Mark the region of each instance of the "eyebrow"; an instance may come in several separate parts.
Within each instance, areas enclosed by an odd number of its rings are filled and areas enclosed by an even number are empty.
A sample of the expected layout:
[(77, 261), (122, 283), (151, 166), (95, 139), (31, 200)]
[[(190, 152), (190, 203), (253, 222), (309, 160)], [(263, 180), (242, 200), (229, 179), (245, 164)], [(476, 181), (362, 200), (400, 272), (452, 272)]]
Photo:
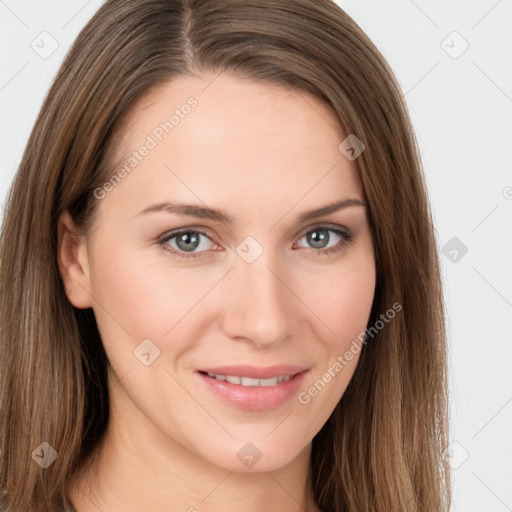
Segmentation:
[[(197, 205), (169, 202), (165, 202), (152, 205), (139, 212), (136, 217), (156, 212), (165, 212), (196, 217), (199, 218), (222, 222), (228, 224), (232, 224), (235, 220), (222, 210)], [(367, 203), (357, 198), (347, 198), (309, 211), (302, 214), (298, 217), (298, 222), (302, 223), (321, 216), (330, 214), (349, 207), (358, 206), (367, 207)]]

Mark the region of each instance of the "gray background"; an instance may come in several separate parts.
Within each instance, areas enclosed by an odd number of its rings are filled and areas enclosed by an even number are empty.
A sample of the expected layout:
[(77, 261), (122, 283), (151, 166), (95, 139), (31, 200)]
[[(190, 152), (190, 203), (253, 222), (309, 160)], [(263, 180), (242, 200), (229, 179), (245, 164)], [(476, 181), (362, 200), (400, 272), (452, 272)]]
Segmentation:
[[(512, 155), (512, 0), (453, 1), (397, 0), (387, 2), (347, 0), (338, 2), (367, 33), (390, 63), (405, 93), (421, 149), (442, 258), (450, 349), (450, 376), (453, 444), (445, 452), (454, 469), (454, 512), (512, 511), (512, 373), (509, 368), (512, 357), (512, 271)], [(99, 0), (38, 1), (20, 0), (0, 0), (1, 65), (0, 70), (0, 207), (4, 200), (44, 96), (68, 48), (80, 30), (101, 4)]]

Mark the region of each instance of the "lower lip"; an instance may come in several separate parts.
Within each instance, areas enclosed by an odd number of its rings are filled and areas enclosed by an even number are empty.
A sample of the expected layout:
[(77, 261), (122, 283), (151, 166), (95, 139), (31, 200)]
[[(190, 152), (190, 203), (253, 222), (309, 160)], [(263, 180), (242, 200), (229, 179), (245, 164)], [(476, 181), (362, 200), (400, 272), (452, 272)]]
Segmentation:
[(259, 411), (273, 409), (282, 405), (296, 395), (307, 372), (306, 370), (291, 377), (288, 381), (278, 383), (273, 386), (245, 386), (233, 384), (226, 381), (218, 380), (202, 373), (196, 372), (205, 383), (209, 389), (232, 405), (243, 410)]

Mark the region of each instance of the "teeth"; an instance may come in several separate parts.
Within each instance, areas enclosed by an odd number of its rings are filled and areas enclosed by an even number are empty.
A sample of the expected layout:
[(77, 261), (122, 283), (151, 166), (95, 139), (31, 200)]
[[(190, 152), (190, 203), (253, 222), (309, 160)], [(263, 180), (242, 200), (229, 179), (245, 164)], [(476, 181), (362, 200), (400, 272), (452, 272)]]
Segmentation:
[(275, 378), (261, 379), (259, 381), (259, 385), (262, 386), (271, 386), (275, 385), (279, 382), (279, 377), (273, 377)]
[(240, 383), (244, 386), (258, 386), (259, 384), (259, 379), (247, 377), (241, 377), (240, 379)]
[(258, 386), (263, 387), (275, 386), (279, 383), (286, 382), (291, 379), (291, 375), (274, 377), (273, 378), (261, 379), (254, 378), (242, 376), (230, 376), (208, 373), (208, 376), (215, 379), (228, 382), (236, 385), (240, 385), (250, 387)]

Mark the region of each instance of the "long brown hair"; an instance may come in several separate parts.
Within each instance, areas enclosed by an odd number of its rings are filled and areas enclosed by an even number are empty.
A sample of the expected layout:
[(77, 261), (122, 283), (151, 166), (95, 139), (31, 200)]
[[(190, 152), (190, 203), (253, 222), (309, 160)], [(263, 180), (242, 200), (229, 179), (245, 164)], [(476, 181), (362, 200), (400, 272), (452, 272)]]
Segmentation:
[[(369, 325), (377, 323), (380, 314), (397, 302), (404, 309), (363, 347), (355, 374), (331, 417), (313, 440), (311, 466), (314, 497), (324, 511), (433, 512), (447, 511), (450, 503), (450, 470), (442, 455), (448, 440), (445, 318), (437, 250), (431, 213), (417, 145), (403, 96), (389, 65), (355, 22), (331, 0), (107, 0), (81, 32), (64, 61), (40, 111), (8, 197), (0, 241), (0, 341), (1, 345), (0, 440), (0, 501), (5, 512), (63, 510), (67, 483), (86, 463), (104, 434), (108, 421), (107, 361), (92, 311), (75, 309), (68, 301), (57, 263), (57, 218), (67, 210), (84, 233), (90, 228), (97, 202), (93, 192), (113, 174), (109, 148), (122, 126), (122, 118), (141, 96), (181, 75), (228, 72), (313, 94), (333, 110), (345, 134), (355, 134), (366, 146), (356, 163), (367, 202), (376, 256), (377, 282)], [(57, 460), (46, 470), (34, 462), (32, 454), (45, 441), (58, 452)]]

